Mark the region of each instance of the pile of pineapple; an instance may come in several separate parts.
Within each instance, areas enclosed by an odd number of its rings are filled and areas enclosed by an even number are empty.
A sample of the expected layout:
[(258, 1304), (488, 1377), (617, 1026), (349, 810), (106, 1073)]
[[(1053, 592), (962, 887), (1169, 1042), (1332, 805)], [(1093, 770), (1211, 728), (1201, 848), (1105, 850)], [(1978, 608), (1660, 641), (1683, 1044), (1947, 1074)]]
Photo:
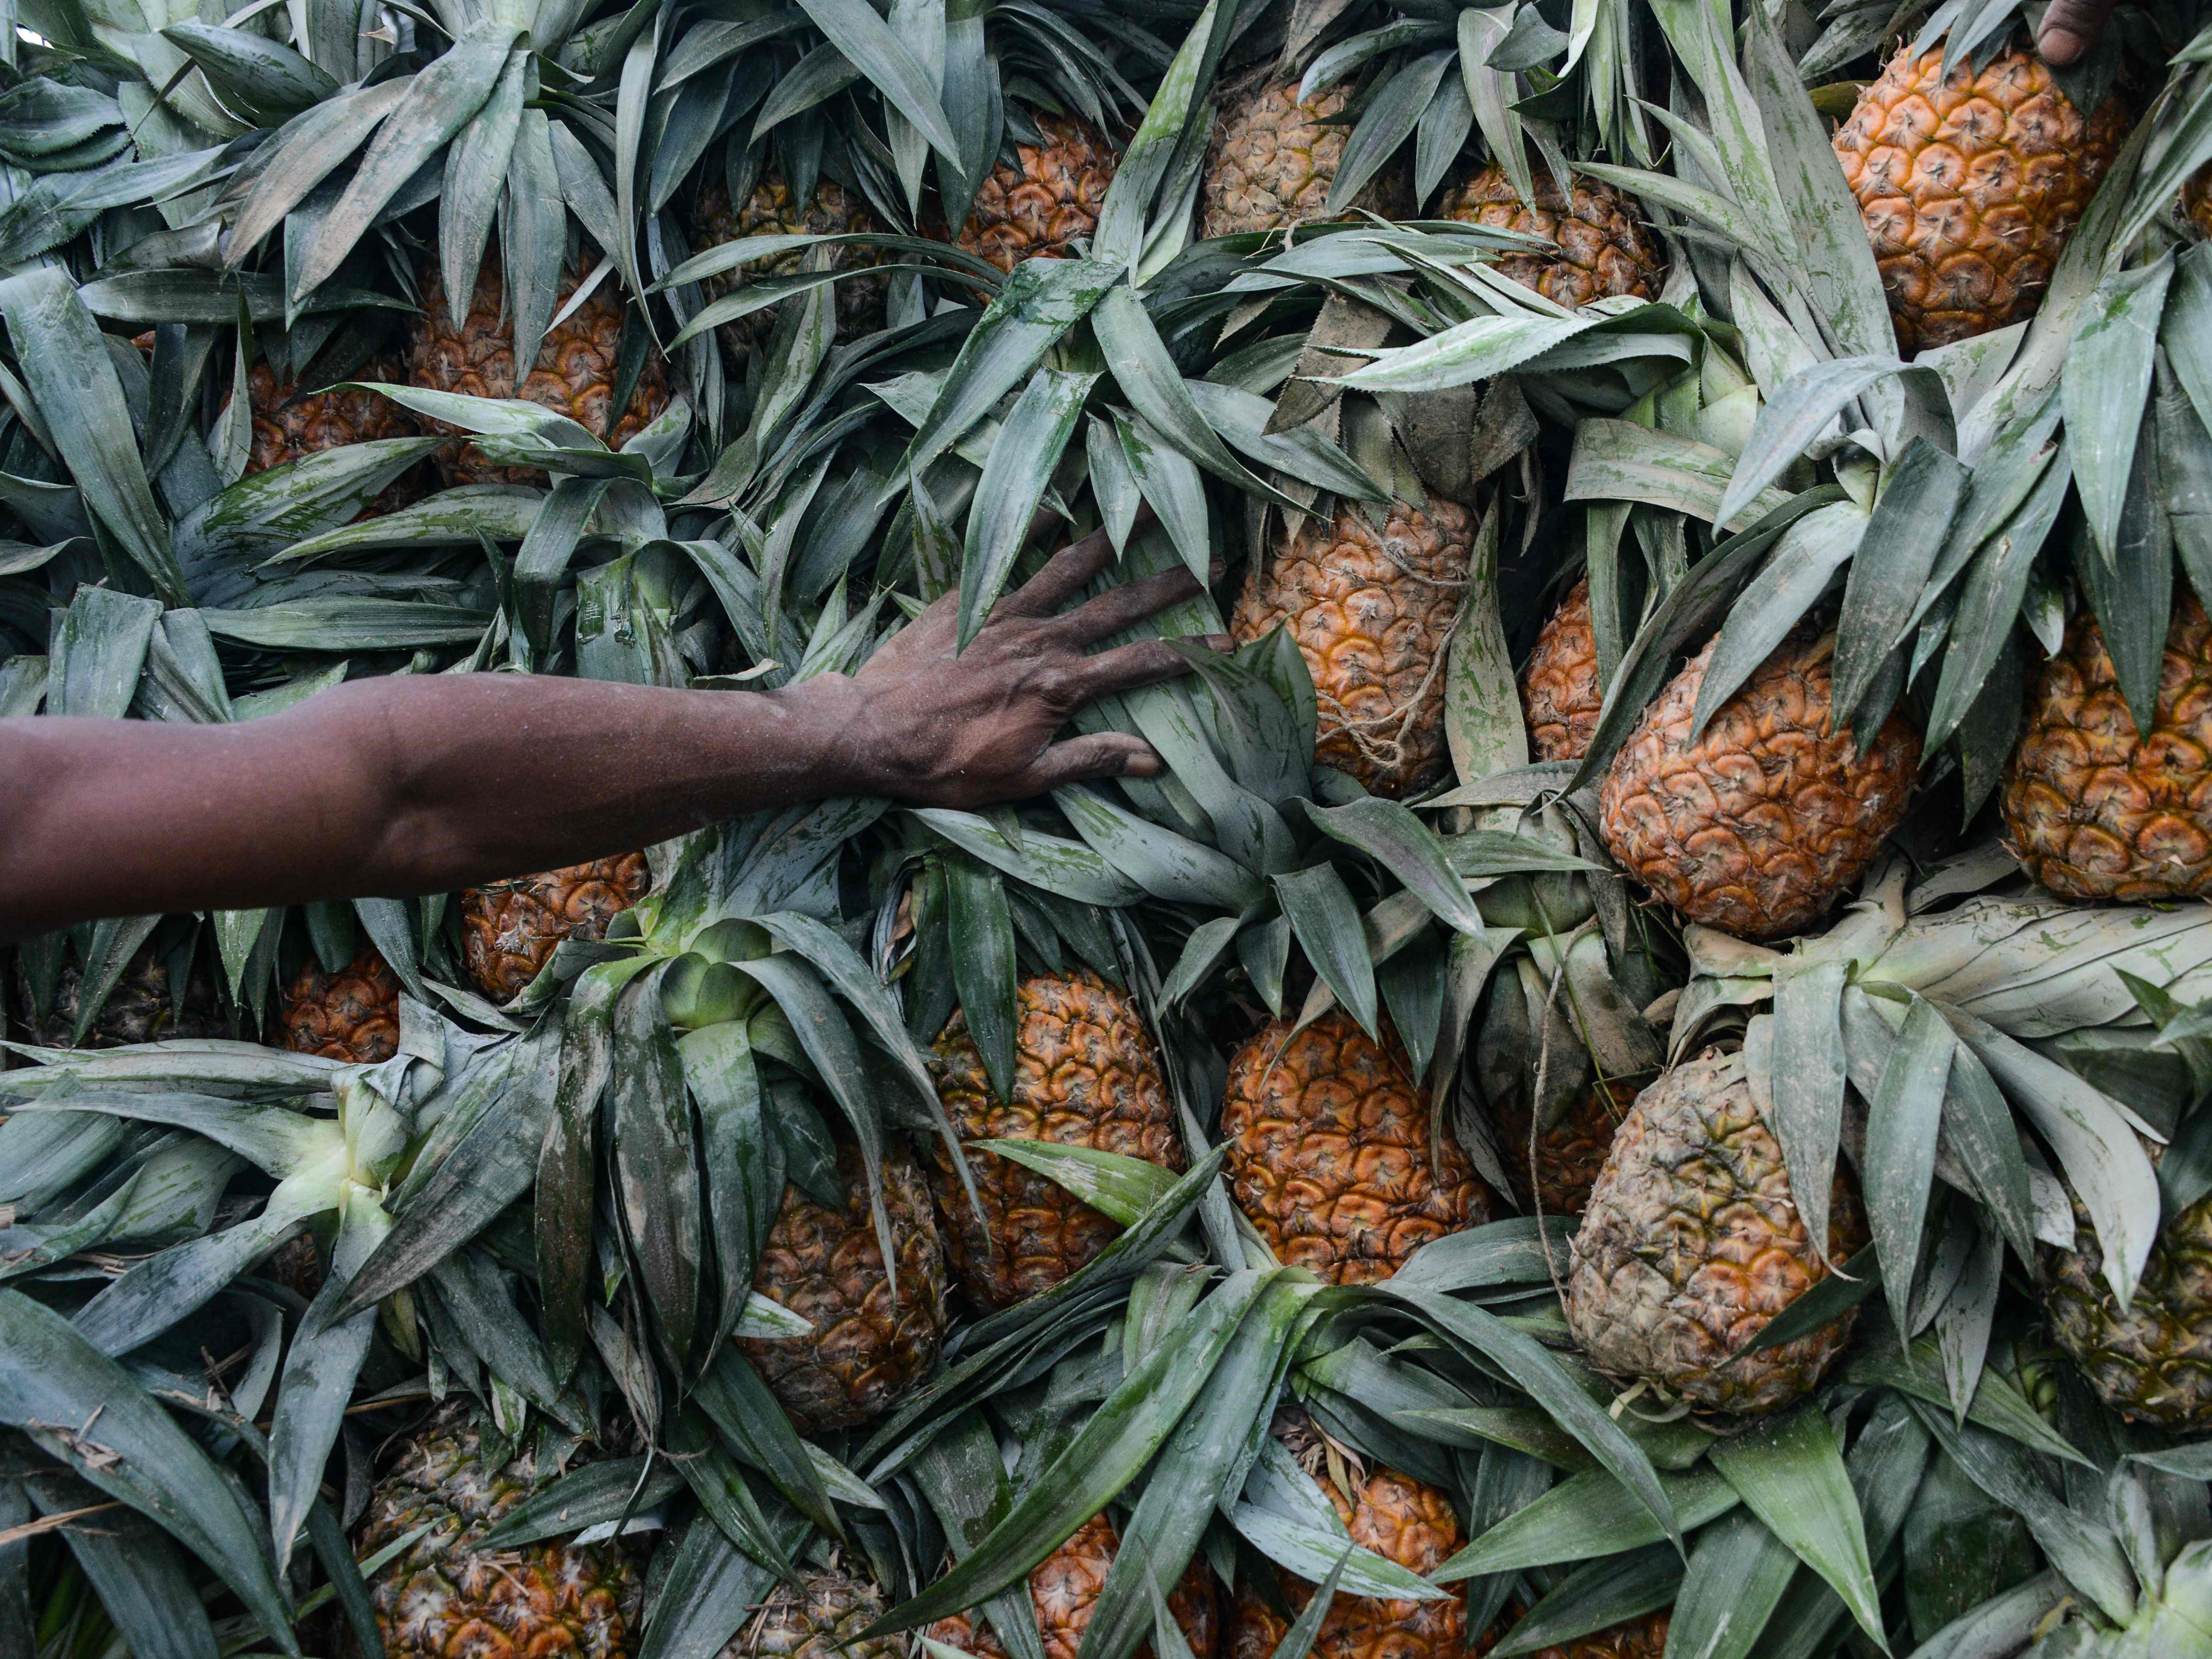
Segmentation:
[(1134, 632), (1237, 642), (1078, 719), (1150, 741), (1166, 769), (979, 814), (837, 799), (459, 894), (88, 923), (0, 955), (0, 1655), (655, 1659), (1510, 1659), (2212, 1656), (2212, 9), (2125, 5), (2080, 64), (2045, 64), (2018, 2), (799, 0), (68, 9), (40, 2), (0, 46), (0, 714), (243, 721), (373, 673), (572, 674), (749, 696), (857, 665), (927, 605), (972, 628), (1056, 544), (1103, 535), (1114, 586), (1182, 566), (1210, 585)]

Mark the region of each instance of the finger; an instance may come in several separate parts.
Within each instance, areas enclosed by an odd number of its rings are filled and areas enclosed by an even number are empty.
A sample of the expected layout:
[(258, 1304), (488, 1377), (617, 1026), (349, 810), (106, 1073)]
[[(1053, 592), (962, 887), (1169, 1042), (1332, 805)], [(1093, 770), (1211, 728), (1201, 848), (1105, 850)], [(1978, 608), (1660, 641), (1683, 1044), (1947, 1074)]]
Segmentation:
[(1175, 646), (1165, 640), (1152, 640), (1128, 645), (1085, 659), (1074, 683), (1085, 702), (1117, 692), (1129, 690), (1176, 678), (1192, 672), (1192, 665)]
[[(1103, 527), (1060, 550), (1028, 582), (1001, 602), (1000, 609), (1011, 615), (1042, 616), (1052, 614), (1077, 597), (1115, 556), (1110, 539)], [(1133, 521), (1132, 534), (1150, 526), (1153, 516), (1148, 504), (1141, 504)]]
[(1188, 569), (1180, 568), (1113, 588), (1066, 613), (1060, 623), (1068, 636), (1078, 643), (1085, 645), (1112, 636), (1168, 606), (1197, 596), (1202, 590)]
[(1059, 550), (1034, 577), (1001, 601), (999, 609), (1008, 615), (1037, 616), (1052, 614), (1075, 596), (1113, 560), (1115, 552), (1103, 527)]
[(2051, 0), (2039, 27), (2037, 40), (2038, 52), (2049, 63), (2060, 68), (2074, 63), (2094, 45), (2112, 9), (2115, 0)]
[(1051, 745), (1023, 776), (1021, 793), (1042, 793), (1074, 782), (1127, 775), (1153, 776), (1164, 769), (1156, 751), (1140, 738), (1120, 732), (1103, 732), (1075, 738)]

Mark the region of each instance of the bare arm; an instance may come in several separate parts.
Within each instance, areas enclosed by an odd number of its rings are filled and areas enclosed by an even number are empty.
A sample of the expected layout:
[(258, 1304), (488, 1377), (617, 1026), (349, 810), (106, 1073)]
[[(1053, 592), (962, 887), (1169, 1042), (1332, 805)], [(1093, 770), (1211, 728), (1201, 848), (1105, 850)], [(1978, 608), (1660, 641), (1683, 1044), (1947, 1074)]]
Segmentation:
[(1197, 589), (1186, 573), (1154, 577), (1060, 613), (1112, 555), (1100, 534), (1062, 550), (957, 654), (953, 599), (935, 604), (854, 677), (823, 676), (773, 693), (682, 691), (590, 681), (488, 674), (372, 679), (333, 689), (281, 715), (228, 727), (51, 718), (0, 720), (0, 941), (102, 915), (260, 907), (337, 896), (417, 894), (562, 866), (649, 844), (728, 817), (830, 796), (878, 793), (927, 804), (969, 806), (1022, 797), (1081, 778), (1158, 771), (1158, 758), (1139, 739), (1112, 733), (1053, 741), (1071, 714), (1098, 696), (1171, 678), (1185, 665), (1158, 641), (1085, 655), (1085, 647)]

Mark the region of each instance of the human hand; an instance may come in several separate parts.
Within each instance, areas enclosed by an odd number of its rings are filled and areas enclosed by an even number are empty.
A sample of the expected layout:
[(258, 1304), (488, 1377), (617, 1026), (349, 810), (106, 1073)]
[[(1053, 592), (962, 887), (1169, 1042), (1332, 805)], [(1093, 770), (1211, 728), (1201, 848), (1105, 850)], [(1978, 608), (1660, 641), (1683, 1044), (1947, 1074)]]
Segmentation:
[[(1091, 655), (1085, 648), (1201, 590), (1189, 572), (1179, 569), (1131, 582), (1066, 611), (1061, 611), (1115, 556), (1109, 539), (1101, 530), (1060, 550), (1030, 582), (1003, 598), (964, 652), (958, 649), (958, 595), (948, 593), (931, 605), (853, 676), (820, 676), (791, 690), (824, 698), (837, 712), (840, 769), (852, 772), (854, 792), (885, 795), (918, 805), (969, 808), (1033, 796), (1067, 783), (1102, 777), (1157, 775), (1163, 764), (1151, 746), (1133, 734), (1103, 732), (1053, 740), (1073, 714), (1100, 696), (1165, 681), (1188, 671), (1185, 659), (1164, 641), (1146, 641)], [(1226, 635), (1203, 641), (1226, 650)]]
[(2037, 51), (2052, 66), (2069, 66), (2086, 53), (2094, 44), (2116, 3), (2116, 0), (2051, 0), (2038, 27)]

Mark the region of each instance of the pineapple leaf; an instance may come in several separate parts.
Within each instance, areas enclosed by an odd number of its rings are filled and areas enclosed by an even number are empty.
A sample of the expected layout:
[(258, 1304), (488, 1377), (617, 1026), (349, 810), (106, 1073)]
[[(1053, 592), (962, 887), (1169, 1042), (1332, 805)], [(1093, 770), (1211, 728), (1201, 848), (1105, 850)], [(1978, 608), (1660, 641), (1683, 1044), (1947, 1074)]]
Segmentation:
[(1761, 1651), (1759, 1642), (1799, 1565), (1796, 1553), (1756, 1516), (1740, 1508), (1721, 1517), (1699, 1535), (1685, 1572), (1676, 1565), (1680, 1583), (1668, 1627), (1668, 1642), (1702, 1659), (1745, 1659)]
[(1343, 878), (1331, 864), (1324, 863), (1273, 878), (1274, 893), (1308, 961), (1325, 988), (1367, 1033), (1380, 1041), (1377, 988), (1360, 915)]
[[(777, 1572), (740, 1549), (717, 1526), (693, 1524), (674, 1549), (655, 1612), (637, 1650), (638, 1659), (690, 1659), (720, 1652), (754, 1619), (776, 1584)], [(771, 1522), (778, 1545), (787, 1557), (796, 1556), (811, 1528), (804, 1520), (787, 1511)]]
[(1221, 909), (1246, 910), (1261, 902), (1265, 890), (1259, 877), (1219, 852), (1130, 812), (1090, 789), (1072, 786), (1054, 791), (1054, 799), (1085, 842), (1107, 863), (1155, 897)]
[(959, 643), (963, 649), (973, 641), (994, 607), (1029, 538), (1031, 520), (1050, 486), (1098, 375), (1046, 367), (1036, 373), (1008, 415), (986, 461), (969, 516), (961, 567)]
[[(1662, 1547), (1649, 1547), (1594, 1562), (1570, 1571), (1516, 1624), (1500, 1644), (1490, 1649), (1486, 1659), (1509, 1659), (1560, 1646), (1677, 1603), (1693, 1602), (1699, 1565), (1705, 1562), (1708, 1571), (1728, 1559), (1715, 1545), (1732, 1532), (1728, 1517), (1702, 1536), (1692, 1559), (1688, 1584), (1680, 1559)], [(1702, 1659), (1717, 1659), (1724, 1651), (1743, 1659), (1749, 1646), (1724, 1650), (1698, 1643), (1682, 1650)], [(1677, 1605), (1668, 1630), (1680, 1624), (1698, 1630), (1697, 1617), (1689, 1605)], [(1753, 1619), (1741, 1636), (1746, 1645), (1753, 1639), (1762, 1621)], [(1723, 1618), (1738, 1605), (1730, 1595), (1721, 1601)], [(1729, 1576), (1741, 1582), (1757, 1582), (1755, 1572)], [(1785, 1548), (1782, 1559), (1795, 1565)]]
[(777, 1490), (814, 1523), (840, 1540), (845, 1535), (809, 1451), (756, 1369), (736, 1351), (725, 1346), (696, 1380), (692, 1395), (738, 1456), (766, 1475)]
[[(1954, 459), (1923, 439), (1916, 439), (1893, 470), (1852, 556), (1839, 618), (1833, 664), (1832, 726), (1839, 730), (1850, 726), (1886, 660), (1904, 638), (1907, 623), (1924, 590), (1943, 541), (1972, 475)], [(1870, 710), (1866, 725), (1878, 726), (1884, 710)]]
[(1306, 1524), (1251, 1503), (1237, 1503), (1230, 1513), (1231, 1525), (1262, 1555), (1307, 1580), (1334, 1574), (1352, 1594), (1400, 1601), (1440, 1600), (1449, 1593), (1390, 1559), (1348, 1542), (1340, 1523), (1328, 1529)]
[[(1666, 1542), (1669, 1534), (1652, 1510), (1634, 1500), (1630, 1489), (1604, 1468), (1588, 1470), (1560, 1482), (1482, 1533), (1428, 1576), (1432, 1583), (1448, 1583), (1490, 1573), (1518, 1571), (1616, 1555), (1625, 1551)], [(1692, 1531), (1737, 1507), (1740, 1498), (1726, 1480), (1710, 1468), (1693, 1468), (1680, 1474), (1655, 1474), (1659, 1500), (1677, 1519), (1682, 1531)]]
[(798, 0), (801, 9), (844, 57), (870, 81), (899, 114), (925, 137), (933, 150), (957, 167), (962, 156), (930, 74), (882, 16), (865, 0)]
[(1121, 454), (1144, 501), (1152, 507), (1185, 566), (1203, 581), (1212, 557), (1210, 521), (1203, 480), (1194, 462), (1170, 445), (1149, 422), (1116, 408), (1112, 412)]
[(326, 177), (356, 152), (363, 141), (410, 93), (416, 76), (406, 76), (344, 91), (310, 108), (282, 128), (270, 142), (274, 150), (231, 222), (225, 250), (225, 267), (234, 271)]
[[(90, 1524), (64, 1527), (59, 1533), (134, 1659), (216, 1659), (219, 1650), (216, 1636), (186, 1560), (163, 1531), (134, 1512), (104, 1515)], [(35, 1473), (21, 1483), (33, 1509), (48, 1517), (107, 1506), (100, 1491), (65, 1473)], [(9, 1521), (22, 1517), (19, 1509)]]
[(2097, 550), (2109, 571), (2121, 569), (2118, 540), (2135, 463), (2142, 414), (2148, 403), (2159, 326), (2175, 266), (2171, 252), (2147, 267), (2114, 273), (2100, 284), (2085, 303), (2061, 374), (2060, 392), (2075, 485)]
[(1808, 1405), (1778, 1419), (1763, 1419), (1741, 1433), (1716, 1441), (1710, 1460), (1759, 1520), (1837, 1591), (1866, 1633), (1887, 1652), (1888, 1649), (1859, 1504), (1828, 1419), (1820, 1409)]
[(1764, 566), (1741, 592), (1713, 643), (1692, 717), (1691, 741), (1701, 739), (1711, 720), (1825, 597), (1837, 574), (1860, 550), (1870, 517), (1856, 501), (1844, 500), (1809, 514), (1789, 526)]
[[(1759, 413), (1716, 517), (1729, 523), (1781, 475), (1853, 400), (1892, 377), (1906, 382), (1909, 398), (1921, 410), (1920, 433), (1947, 452), (1954, 447), (1948, 393), (1938, 374), (1924, 365), (1907, 365), (1891, 356), (1867, 356), (1814, 363), (1796, 373)], [(1909, 429), (1900, 435), (1904, 441), (1914, 435)]]
[(1875, 1252), (1885, 1265), (1884, 1282), (1894, 1325), (1910, 1334), (1909, 1292), (1914, 1279), (1931, 1183), (1945, 1088), (1955, 1044), (1942, 1018), (1924, 999), (1915, 997), (1869, 1104), (1862, 1181)]
[(1092, 238), (1093, 258), (1123, 267), (1131, 283), (1136, 283), (1147, 239), (1146, 226), (1162, 185), (1204, 142), (1209, 124), (1194, 118), (1193, 113), (1209, 90), (1216, 67), (1238, 21), (1239, 7), (1208, 0), (1165, 72), (1119, 164), (1101, 209)]
[(1012, 920), (1002, 874), (975, 860), (951, 854), (945, 860), (951, 967), (961, 1010), (966, 1014), (969, 1033), (981, 1056), (993, 1093), (1000, 1102), (1012, 1102), (1016, 1083), (1018, 1036), (1018, 971)]
[(161, 1524), (238, 1595), (270, 1642), (294, 1659), (300, 1654), (286, 1603), (239, 1496), (205, 1454), (116, 1362), (100, 1352), (60, 1315), (13, 1291), (0, 1291), (0, 1420), (21, 1430), (48, 1455), (69, 1464), (82, 1480)]
[(963, 850), (1025, 884), (1081, 903), (1117, 907), (1134, 902), (1145, 890), (1085, 844), (1024, 829), (1019, 845), (1010, 841), (1000, 829), (981, 815), (940, 808), (908, 808), (909, 814)]

